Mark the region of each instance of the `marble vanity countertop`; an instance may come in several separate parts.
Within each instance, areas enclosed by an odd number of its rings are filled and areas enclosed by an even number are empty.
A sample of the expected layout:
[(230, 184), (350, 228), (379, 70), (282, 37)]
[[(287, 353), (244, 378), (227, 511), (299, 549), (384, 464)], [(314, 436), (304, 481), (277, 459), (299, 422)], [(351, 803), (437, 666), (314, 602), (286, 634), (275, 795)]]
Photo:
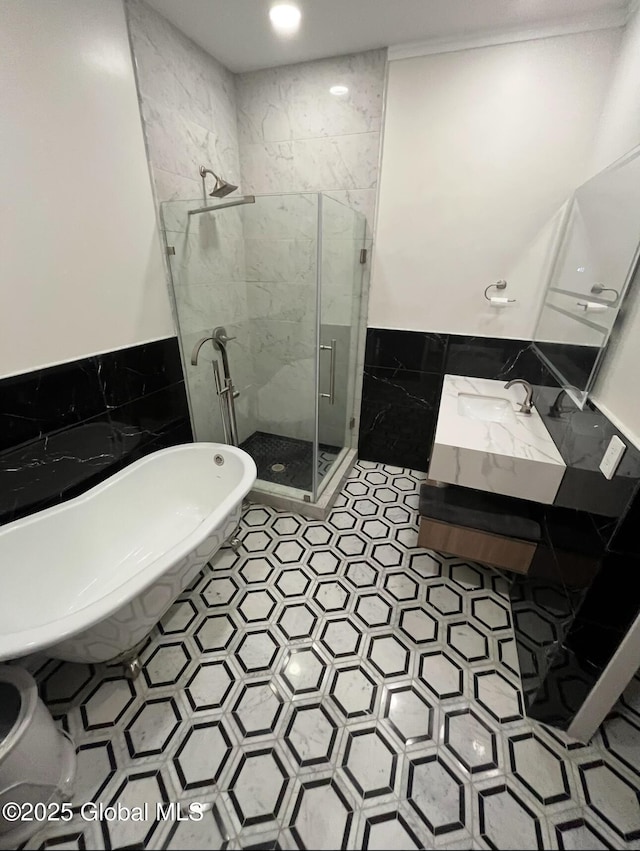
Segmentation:
[[(520, 412), (519, 407), (525, 396), (525, 389), (521, 384), (506, 390), (504, 381), (445, 375), (434, 441), (429, 468), (429, 477), (435, 480), (548, 504), (552, 504), (566, 470), (563, 459), (538, 412), (534, 408), (529, 416)], [(510, 405), (504, 421), (496, 422), (465, 416), (459, 409), (459, 394), (505, 399)]]
[[(565, 467), (565, 463), (539, 414), (534, 407), (530, 415), (519, 413), (519, 405), (524, 400), (525, 390), (521, 384), (505, 390), (505, 382), (488, 379), (472, 378), (454, 375), (445, 375), (435, 437), (436, 443), (507, 456), (555, 464)], [(458, 396), (462, 393), (506, 399), (512, 404), (514, 415), (512, 422), (491, 422), (468, 418), (458, 412)]]

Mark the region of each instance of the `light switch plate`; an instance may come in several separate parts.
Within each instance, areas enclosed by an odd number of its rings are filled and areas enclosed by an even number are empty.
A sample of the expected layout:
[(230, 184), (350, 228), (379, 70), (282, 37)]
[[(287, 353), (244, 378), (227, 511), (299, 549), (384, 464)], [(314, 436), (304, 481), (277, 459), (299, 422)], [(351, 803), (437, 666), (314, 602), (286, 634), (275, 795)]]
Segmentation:
[(604, 476), (608, 479), (612, 479), (615, 472), (626, 449), (626, 445), (618, 436), (613, 436), (599, 466)]

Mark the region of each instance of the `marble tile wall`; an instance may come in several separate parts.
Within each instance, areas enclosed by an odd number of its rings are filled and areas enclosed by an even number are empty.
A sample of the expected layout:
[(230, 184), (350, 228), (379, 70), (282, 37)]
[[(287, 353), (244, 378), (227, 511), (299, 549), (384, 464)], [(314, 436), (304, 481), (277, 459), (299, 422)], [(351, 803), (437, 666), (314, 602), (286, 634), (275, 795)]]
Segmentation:
[(235, 75), (141, 0), (127, 0), (127, 11), (136, 68), (142, 118), (157, 202), (175, 202), (163, 206), (163, 219), (176, 254), (170, 258), (176, 319), (179, 326), (184, 367), (195, 434), (198, 440), (223, 440), (222, 425), (210, 362), (215, 357), (213, 349), (204, 351), (196, 367), (190, 364), (190, 352), (194, 342), (220, 324), (239, 339), (228, 350), (233, 377), (240, 394), (236, 406), (241, 440), (253, 433), (254, 381), (247, 300), (245, 249), (242, 213), (233, 210), (189, 218), (186, 211), (194, 204), (177, 203), (185, 199), (202, 199), (202, 185), (198, 170), (203, 163), (234, 184), (240, 184), (240, 172)]
[[(241, 74), (237, 77), (238, 127), (243, 189), (255, 193), (304, 193), (321, 191), (365, 215), (371, 229), (374, 217), (386, 58), (386, 51), (380, 50)], [(350, 209), (340, 216), (339, 207), (327, 201), (322, 223), (323, 239), (322, 264), (322, 342), (338, 339), (338, 360), (347, 381), (338, 382), (340, 393), (336, 405), (321, 407), (320, 440), (339, 447), (348, 442), (346, 424), (356, 389), (353, 368), (362, 336), (348, 329), (364, 325), (360, 302), (353, 299), (354, 217)], [(247, 241), (247, 260), (251, 289), (259, 302), (285, 291), (292, 297), (281, 305), (292, 321), (302, 322), (305, 343), (314, 341), (315, 304), (294, 286), (315, 282), (316, 233), (303, 233), (289, 224), (286, 230), (266, 233), (264, 226), (254, 227)], [(313, 381), (313, 352), (289, 352), (285, 375), (263, 361), (263, 367), (282, 381), (268, 377), (269, 397), (261, 402), (280, 414), (293, 404), (300, 416), (288, 415), (284, 435), (309, 439), (314, 401), (307, 392)], [(281, 332), (274, 311), (254, 322), (253, 345), (258, 363), (271, 338)], [(328, 356), (321, 358), (321, 391), (328, 386)], [(337, 83), (350, 89), (345, 97), (330, 95), (329, 88)], [(300, 195), (296, 204), (315, 201), (314, 196)], [(281, 203), (287, 207), (286, 195)]]
[[(260, 199), (254, 207), (188, 220), (181, 203), (163, 211), (177, 254), (171, 258), (177, 313), (195, 431), (198, 439), (221, 439), (217, 401), (205, 359), (196, 368), (189, 365), (189, 346), (216, 325), (224, 324), (239, 337), (229, 348), (232, 373), (241, 395), (238, 401), (240, 431), (247, 436), (255, 429), (307, 440), (313, 437), (315, 369), (315, 292), (317, 253), (317, 200), (314, 194), (291, 195), (282, 193), (313, 193), (322, 190), (363, 213), (373, 225), (386, 58), (384, 50), (234, 75), (140, 0), (126, 0), (149, 158), (157, 197), (159, 202), (201, 197), (199, 166), (204, 162), (249, 193), (275, 193), (278, 197)], [(361, 305), (353, 306), (349, 264), (341, 234), (332, 233), (326, 247), (327, 287), (326, 322), (333, 327), (363, 322)], [(351, 377), (340, 414), (325, 419), (327, 442), (344, 442), (346, 398), (353, 399), (356, 380)], [(354, 360), (359, 336), (340, 334), (345, 357)], [(346, 97), (334, 97), (328, 89), (336, 83), (350, 87)]]
[[(319, 60), (241, 74), (237, 77), (238, 126), (242, 180), (245, 191), (258, 193), (323, 191), (363, 212), (372, 227), (375, 206), (386, 60), (386, 50), (376, 50), (351, 55)], [(331, 95), (329, 89), (335, 85), (346, 85), (350, 91), (344, 96)]]
[(201, 198), (201, 180), (198, 173), (200, 164), (206, 164), (235, 184), (240, 183), (240, 172), (236, 109), (236, 77), (224, 66), (189, 39), (168, 21), (140, 0), (127, 0), (126, 5), (149, 157), (158, 200)]

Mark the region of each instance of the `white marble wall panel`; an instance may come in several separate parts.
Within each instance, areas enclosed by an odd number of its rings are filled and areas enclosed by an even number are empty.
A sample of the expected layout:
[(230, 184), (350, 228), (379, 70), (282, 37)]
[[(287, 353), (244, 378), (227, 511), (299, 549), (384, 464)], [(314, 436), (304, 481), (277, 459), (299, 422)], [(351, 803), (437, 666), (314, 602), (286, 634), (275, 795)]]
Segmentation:
[(271, 371), (258, 367), (259, 381), (254, 398), (253, 416), (260, 430), (288, 437), (310, 441), (314, 439), (315, 401), (315, 356), (278, 363)]
[(315, 281), (311, 284), (302, 285), (298, 283), (282, 282), (249, 282), (247, 284), (247, 311), (250, 319), (277, 319), (292, 322), (307, 322), (309, 328), (313, 328), (316, 308), (316, 288)]
[[(203, 163), (222, 173), (229, 181), (238, 182), (240, 177), (235, 75), (185, 36), (164, 18), (140, 0), (128, 0), (127, 7), (131, 39), (136, 63), (139, 89), (150, 160), (155, 169), (199, 183), (198, 166)], [(160, 194), (160, 189), (170, 187), (155, 184), (159, 201), (175, 197), (176, 183), (169, 195)], [(190, 193), (181, 197), (192, 197), (192, 187), (182, 186)]]
[(284, 281), (301, 284), (314, 284), (316, 279), (317, 251), (317, 240), (283, 239), (274, 240), (264, 239), (246, 239), (245, 244), (246, 276), (247, 281), (280, 282)]
[(255, 204), (242, 207), (244, 235), (247, 239), (317, 239), (318, 205), (318, 193), (306, 193), (308, 194), (262, 196)]
[(245, 145), (242, 149), (242, 178), (245, 191), (253, 193), (269, 193), (282, 191), (297, 192), (335, 190), (376, 189), (378, 158), (380, 136), (379, 131), (369, 133), (280, 142)]
[(170, 201), (181, 199), (201, 199), (202, 195), (202, 186), (200, 178), (189, 178), (167, 172), (151, 164), (151, 171), (156, 192), (156, 197), (163, 200)]
[(325, 191), (324, 195), (336, 200), (341, 203), (365, 216), (365, 227), (366, 235), (372, 238), (375, 217), (376, 201), (376, 189), (347, 189), (345, 190), (335, 190)]
[[(243, 146), (248, 144), (361, 133), (379, 130), (381, 125), (383, 85), (386, 50), (375, 50), (357, 54), (314, 61), (242, 74), (238, 81), (239, 104), (238, 115), (240, 141)], [(332, 95), (329, 90), (334, 85), (348, 86), (349, 92), (342, 96)]]
[(307, 312), (299, 321), (285, 321), (278, 319), (256, 319), (251, 322), (251, 337), (254, 367), (255, 385), (253, 416), (258, 429), (280, 435), (309, 440), (313, 437), (315, 389), (315, 356), (316, 344), (315, 310)]
[[(309, 62), (240, 75), (237, 82), (239, 135), (243, 186), (246, 192), (265, 193), (294, 192), (323, 192), (365, 215), (371, 231), (374, 220), (386, 55), (383, 49), (351, 56)], [(353, 300), (353, 283), (362, 279), (362, 268), (354, 270), (354, 216), (346, 210), (342, 217), (336, 204), (323, 217), (322, 325), (348, 326), (355, 317), (357, 330), (340, 340), (349, 349), (349, 367), (342, 356), (343, 390), (340, 406), (328, 409), (321, 420), (324, 440), (340, 443), (343, 438), (346, 407), (359, 408), (359, 401), (352, 402), (358, 381), (351, 373), (362, 334), (359, 326), (366, 324), (366, 305), (362, 311), (360, 299)], [(276, 308), (277, 295), (272, 283), (259, 283), (260, 277), (280, 281), (295, 280), (281, 263), (277, 272), (271, 261), (284, 247), (263, 249), (258, 240), (296, 239), (301, 227), (312, 226), (315, 233), (316, 215), (305, 221), (296, 203), (285, 197), (278, 214), (261, 218), (256, 214), (247, 216), (245, 236), (257, 241), (247, 248), (248, 264), (256, 283), (248, 286), (249, 315), (268, 318), (297, 316), (304, 303), (293, 294), (290, 307), (283, 313)], [(253, 348), (264, 385), (269, 387), (269, 404), (282, 419), (284, 410), (301, 414), (273, 431), (302, 437), (295, 429), (312, 408), (313, 399), (307, 399), (308, 388), (313, 386), (313, 373), (294, 368), (291, 358), (300, 352), (273, 345), (271, 338), (284, 327), (265, 321), (253, 323)], [(337, 97), (328, 93), (332, 85), (345, 85), (350, 89), (346, 97)], [(310, 329), (316, 319), (312, 300), (309, 309)], [(321, 366), (325, 383), (327, 364)], [(266, 402), (261, 405), (261, 413), (267, 412)]]
[(359, 252), (363, 242), (346, 239), (323, 239), (322, 250), (322, 282), (321, 305), (322, 322), (334, 325), (351, 326), (352, 322), (357, 322), (357, 316), (354, 312), (354, 304), (359, 299), (362, 268), (359, 262)]
[[(234, 183), (240, 183), (235, 76), (141, 0), (127, 0), (128, 19), (137, 72), (140, 102), (157, 201), (194, 200), (200, 203), (203, 190), (198, 168), (204, 164)], [(234, 210), (188, 218), (187, 211), (193, 203), (166, 205), (162, 212), (177, 253), (171, 260), (177, 317), (182, 336), (186, 375), (195, 435), (198, 440), (222, 440), (223, 435), (210, 362), (214, 351), (203, 349), (196, 368), (189, 363), (189, 355), (195, 341), (217, 325), (226, 325), (229, 334), (237, 334), (240, 339), (230, 350), (234, 381), (241, 393), (236, 403), (241, 440), (255, 430), (250, 416), (253, 388), (252, 356), (247, 313), (242, 215)]]
[(235, 282), (221, 282), (214, 284), (197, 285), (186, 287), (176, 292), (176, 300), (181, 332), (186, 334), (203, 328), (211, 330), (218, 325), (227, 326), (238, 321), (239, 316), (246, 315), (247, 310), (246, 297), (246, 289), (243, 284)]
[(203, 284), (216, 281), (241, 281), (245, 280), (244, 269), (244, 243), (241, 237), (225, 240), (224, 245), (203, 243), (199, 234), (189, 234), (184, 240), (181, 247), (176, 239), (176, 254), (172, 266), (179, 273), (175, 278), (174, 285), (176, 289), (189, 285)]

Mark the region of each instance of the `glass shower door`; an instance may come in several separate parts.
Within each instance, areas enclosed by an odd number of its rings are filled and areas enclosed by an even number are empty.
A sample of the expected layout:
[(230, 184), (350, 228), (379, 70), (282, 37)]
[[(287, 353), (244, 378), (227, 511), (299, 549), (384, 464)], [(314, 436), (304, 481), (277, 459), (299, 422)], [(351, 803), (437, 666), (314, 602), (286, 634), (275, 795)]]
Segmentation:
[(318, 331), (318, 430), (316, 476), (316, 492), (321, 489), (348, 450), (355, 447), (355, 432), (352, 424), (355, 413), (356, 376), (356, 361), (363, 282), (366, 267), (362, 263), (361, 251), (366, 247), (366, 218), (360, 213), (326, 195), (320, 195), (320, 253)]
[(256, 196), (256, 205), (243, 207), (247, 305), (251, 334), (253, 378), (250, 434), (240, 445), (257, 461), (259, 489), (277, 495), (312, 501), (316, 401), (315, 396), (317, 279), (318, 198), (316, 193)]

